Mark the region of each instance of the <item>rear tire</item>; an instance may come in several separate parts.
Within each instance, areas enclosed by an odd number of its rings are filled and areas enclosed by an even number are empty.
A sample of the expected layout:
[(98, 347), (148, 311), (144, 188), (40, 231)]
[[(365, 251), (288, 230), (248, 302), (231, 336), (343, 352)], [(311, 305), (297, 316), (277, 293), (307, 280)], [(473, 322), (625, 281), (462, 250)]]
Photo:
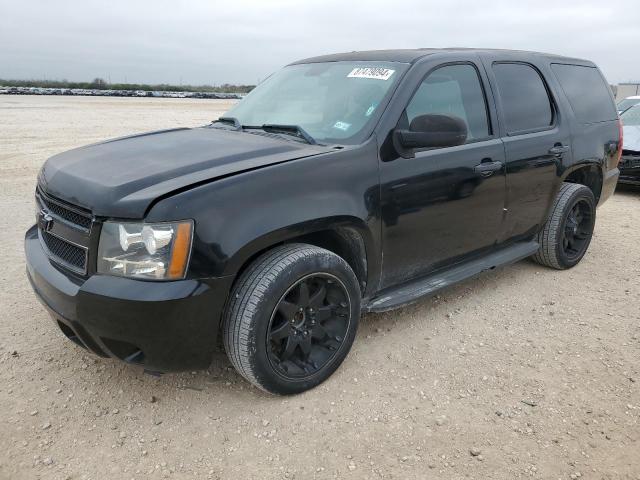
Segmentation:
[(538, 263), (556, 269), (568, 269), (580, 262), (587, 250), (591, 240), (595, 223), (596, 213), (596, 201), (591, 189), (581, 184), (563, 183), (557, 196), (550, 215), (542, 230), (538, 233), (537, 240), (540, 246), (539, 251), (531, 258)]
[(322, 248), (304, 244), (291, 244), (277, 247), (255, 260), (240, 277), (232, 290), (223, 322), (223, 343), (229, 359), (239, 373), (258, 388), (274, 394), (295, 394), (313, 388), (328, 378), (340, 365), (348, 353), (355, 337), (359, 320), (361, 295), (357, 279), (349, 265), (340, 257)]

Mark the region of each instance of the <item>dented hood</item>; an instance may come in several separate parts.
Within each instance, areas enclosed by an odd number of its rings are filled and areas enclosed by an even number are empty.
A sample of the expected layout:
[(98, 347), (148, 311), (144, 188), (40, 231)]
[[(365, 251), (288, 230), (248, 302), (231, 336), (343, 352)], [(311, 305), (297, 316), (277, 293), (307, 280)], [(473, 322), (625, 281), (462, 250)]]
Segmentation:
[(150, 205), (156, 198), (184, 188), (233, 174), (295, 159), (316, 155), (329, 151), (329, 147), (305, 144), (276, 137), (209, 127), (179, 129), (154, 132), (121, 138), (79, 148), (56, 155), (47, 160), (39, 176), (38, 183), (49, 194), (71, 203), (88, 209), (98, 216), (129, 218), (142, 218)]

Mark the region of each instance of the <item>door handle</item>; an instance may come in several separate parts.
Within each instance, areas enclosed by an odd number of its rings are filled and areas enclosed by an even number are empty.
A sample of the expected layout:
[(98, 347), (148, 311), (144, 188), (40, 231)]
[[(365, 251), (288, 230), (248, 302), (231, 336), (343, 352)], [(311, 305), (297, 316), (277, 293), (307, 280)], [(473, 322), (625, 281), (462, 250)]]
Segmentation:
[(560, 156), (568, 151), (569, 151), (569, 146), (564, 145), (560, 144), (557, 144), (548, 150), (549, 155), (550, 154), (556, 156)]
[(483, 177), (487, 177), (491, 176), (495, 172), (501, 170), (503, 167), (503, 163), (499, 161), (492, 161), (484, 161), (474, 167), (474, 172), (481, 174)]

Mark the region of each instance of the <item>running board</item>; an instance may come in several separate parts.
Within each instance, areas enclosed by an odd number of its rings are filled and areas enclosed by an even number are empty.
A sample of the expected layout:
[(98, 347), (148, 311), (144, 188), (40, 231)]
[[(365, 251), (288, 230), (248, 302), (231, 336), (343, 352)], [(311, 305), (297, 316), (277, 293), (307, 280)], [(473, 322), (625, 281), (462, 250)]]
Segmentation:
[(433, 274), (385, 291), (380, 295), (371, 299), (363, 308), (363, 312), (383, 312), (402, 307), (415, 302), (422, 297), (432, 294), (445, 287), (477, 275), (484, 271), (511, 264), (530, 256), (538, 251), (539, 245), (536, 241), (518, 243), (478, 259), (455, 266), (448, 270)]

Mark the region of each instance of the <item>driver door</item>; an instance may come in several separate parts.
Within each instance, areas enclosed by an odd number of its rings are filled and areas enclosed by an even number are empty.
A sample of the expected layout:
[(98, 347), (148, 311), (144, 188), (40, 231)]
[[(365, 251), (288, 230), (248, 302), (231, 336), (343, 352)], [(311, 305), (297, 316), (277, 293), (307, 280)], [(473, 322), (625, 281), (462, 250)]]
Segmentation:
[(424, 78), (403, 112), (398, 127), (406, 129), (415, 116), (430, 114), (455, 116), (466, 122), (468, 134), (465, 144), (451, 147), (415, 150), (415, 158), (381, 162), (381, 190), (383, 254), (382, 288), (401, 283), (470, 258), (494, 247), (500, 234), (505, 204), (505, 156), (503, 144), (495, 133), (486, 94), (484, 73), (476, 62), (469, 61), (442, 65), (425, 72)]

